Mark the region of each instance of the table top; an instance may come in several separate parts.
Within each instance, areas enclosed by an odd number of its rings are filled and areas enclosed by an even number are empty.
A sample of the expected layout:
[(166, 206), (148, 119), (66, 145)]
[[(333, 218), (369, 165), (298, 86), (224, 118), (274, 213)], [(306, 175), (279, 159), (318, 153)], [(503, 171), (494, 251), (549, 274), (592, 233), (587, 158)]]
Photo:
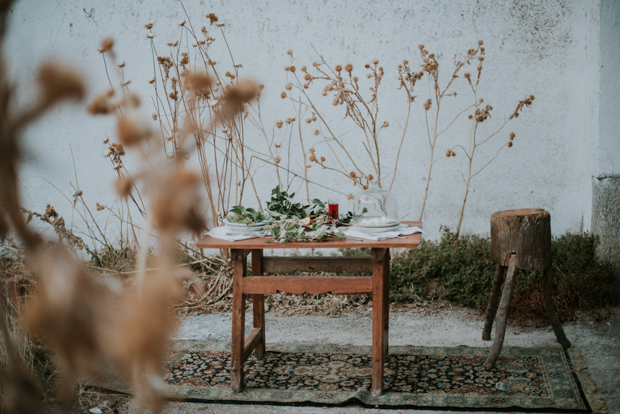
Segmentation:
[[(228, 249), (279, 249), (302, 248), (408, 248), (414, 248), (420, 245), (421, 239), (421, 232), (401, 238), (394, 238), (376, 241), (347, 238), (346, 240), (332, 240), (321, 242), (294, 242), (280, 243), (274, 242), (269, 238), (261, 237), (235, 241), (229, 241), (212, 237), (207, 235), (203, 236), (195, 245), (197, 248)], [(422, 223), (415, 221), (404, 221), (401, 223), (422, 228)]]

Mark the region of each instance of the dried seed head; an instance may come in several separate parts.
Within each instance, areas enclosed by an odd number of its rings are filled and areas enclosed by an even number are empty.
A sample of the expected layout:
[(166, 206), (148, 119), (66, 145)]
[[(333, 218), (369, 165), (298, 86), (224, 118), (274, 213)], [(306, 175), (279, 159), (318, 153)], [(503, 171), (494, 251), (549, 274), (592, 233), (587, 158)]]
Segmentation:
[(483, 41), (481, 40), (479, 40), (478, 43), (478, 45), (483, 45)]
[(353, 68), (352, 64), (348, 64), (346, 65), (345, 66), (345, 70), (350, 73), (351, 72)]
[(67, 99), (76, 99), (81, 100), (86, 95), (85, 87), (81, 79), (76, 73), (71, 70), (49, 62), (44, 64), (39, 70), (37, 78), (42, 94), (43, 106), (48, 107), (52, 106), (60, 101)]
[(325, 162), (326, 160), (327, 159), (323, 156), (321, 156), (320, 159), (321, 163)]
[(314, 131), (314, 135), (319, 135), (319, 133), (320, 133), (318, 129)]
[(290, 83), (286, 85), (285, 84), (285, 88), (286, 90), (290, 90), (292, 89), (292, 85)]
[(379, 61), (378, 59), (373, 59), (372, 63), (376, 65), (380, 62)]
[(186, 21), (185, 20), (181, 20), (183, 21), (178, 22), (178, 26), (182, 26), (181, 27), (185, 25)]
[(312, 122), (312, 119), (311, 118), (307, 118), (305, 121), (307, 122), (305, 123), (309, 123), (308, 124)]
[(424, 45), (420, 44), (419, 46), (418, 44), (418, 48), (421, 50), (424, 49)]
[(306, 72), (307, 71), (307, 67), (305, 66), (304, 65), (301, 69), (302, 72)]
[(364, 185), (362, 188), (365, 190), (368, 190), (369, 186), (368, 185)]
[(109, 138), (105, 138), (107, 139), (104, 139), (103, 143), (106, 144), (109, 142)]
[(58, 215), (54, 208), (48, 203), (49, 204), (46, 204), (45, 214), (43, 214), (47, 217), (58, 217)]
[(210, 24), (213, 24), (219, 20), (217, 16), (213, 13), (209, 13), (211, 14), (206, 15), (206, 18), (210, 19)]
[(369, 181), (372, 181), (374, 178), (375, 177), (371, 174), (369, 174), (365, 176), (367, 177), (365, 178)]
[(281, 143), (276, 143), (275, 146), (276, 148), (280, 148), (281, 147)]
[(513, 146), (513, 141), (509, 141), (507, 144), (507, 145), (509, 148)]
[(133, 188), (134, 183), (132, 179), (126, 176), (125, 176), (118, 179), (115, 184), (116, 190), (118, 195), (122, 198), (126, 198), (131, 192), (132, 186)]
[(349, 174), (350, 177), (352, 178), (356, 178), (356, 173), (353, 171), (352, 170)]
[(466, 79), (470, 79), (470, 75), (471, 76), (469, 72), (468, 72), (464, 74), (464, 76)]
[(310, 154), (311, 153), (315, 153), (315, 149), (313, 147), (309, 149)]
[(359, 78), (355, 76), (354, 78), (353, 76), (353, 81), (357, 83), (359, 79), (357, 79)]
[(142, 141), (149, 138), (151, 134), (151, 132), (147, 125), (139, 121), (130, 118), (126, 116), (122, 116), (117, 123), (117, 131), (118, 137), (122, 144), (129, 146), (137, 145)]
[(534, 95), (530, 95), (529, 98), (532, 102), (535, 98)]
[(451, 155), (451, 151), (452, 150), (448, 149), (445, 154), (447, 156), (445, 157), (450, 157)]
[(338, 73), (339, 72), (342, 70), (342, 66), (340, 65), (336, 65), (335, 69)]
[(385, 120), (382, 126), (382, 128), (385, 128), (389, 127), (389, 123), (386, 121)]
[(99, 203), (97, 201), (96, 206), (97, 211), (101, 211), (105, 209), (105, 207)]
[(347, 194), (347, 199), (350, 200), (354, 199), (355, 198), (353, 194), (352, 193), (348, 193), (350, 194)]
[(281, 98), (284, 99), (288, 96), (287, 95), (286, 92), (282, 92), (281, 94)]
[(304, 77), (304, 79), (309, 81), (310, 79), (311, 81), (312, 77), (310, 74), (306, 73)]
[(473, 119), (473, 115), (471, 113), (468, 117), (468, 119)]
[(282, 128), (283, 124), (283, 121), (278, 121), (276, 124), (277, 128)]
[(109, 37), (102, 40), (101, 48), (99, 50), (100, 53), (104, 53), (111, 50), (113, 48), (114, 42), (113, 38)]
[(514, 132), (511, 132), (509, 136), (509, 139), (512, 140), (514, 139), (516, 135), (515, 134)]
[(287, 53), (288, 55), (292, 56), (293, 52), (292, 50), (288, 50)]
[(312, 162), (316, 162), (317, 160), (316, 156), (313, 153), (311, 156), (310, 154), (309, 160)]
[(289, 70), (294, 73), (296, 71), (296, 67), (294, 66), (290, 66)]
[(144, 27), (149, 30), (153, 28), (153, 23), (149, 23), (144, 26)]
[(281, 162), (281, 158), (280, 156), (276, 156), (275, 159), (275, 163), (278, 164)]
[(312, 117), (312, 121), (316, 121), (317, 119), (317, 118), (314, 114)]

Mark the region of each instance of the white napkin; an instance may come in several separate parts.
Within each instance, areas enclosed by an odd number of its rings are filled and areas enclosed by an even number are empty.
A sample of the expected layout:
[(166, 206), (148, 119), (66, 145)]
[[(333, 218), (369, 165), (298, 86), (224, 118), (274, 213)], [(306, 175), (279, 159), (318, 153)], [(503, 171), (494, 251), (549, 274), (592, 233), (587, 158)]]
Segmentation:
[(391, 230), (379, 233), (368, 233), (364, 231), (360, 228), (352, 226), (342, 231), (348, 237), (365, 239), (378, 241), (397, 237), (402, 235), (404, 236), (413, 234), (418, 233), (422, 233), (422, 229), (418, 227), (410, 227), (405, 224), (396, 225), (393, 230)]
[(271, 234), (269, 230), (255, 231), (257, 232), (250, 231), (244, 232), (234, 231), (224, 226), (216, 227), (206, 234), (212, 237), (229, 241), (236, 241), (259, 237), (265, 237)]

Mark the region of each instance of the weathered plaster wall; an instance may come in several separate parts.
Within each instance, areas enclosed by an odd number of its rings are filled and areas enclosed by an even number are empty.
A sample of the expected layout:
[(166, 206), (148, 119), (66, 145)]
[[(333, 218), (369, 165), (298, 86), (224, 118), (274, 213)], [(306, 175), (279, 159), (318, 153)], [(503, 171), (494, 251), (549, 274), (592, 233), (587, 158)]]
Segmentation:
[(599, 111), (598, 118), (598, 142), (597, 149), (596, 170), (593, 176), (593, 199), (592, 230), (601, 237), (600, 253), (616, 259), (618, 272), (620, 275), (620, 263), (617, 259), (620, 255), (620, 112), (618, 104), (620, 96), (620, 2), (611, 0), (602, 0), (600, 4), (600, 56), (598, 61), (600, 73)]
[[(419, 64), (418, 43), (438, 54), (443, 65), (442, 83), (451, 75), (450, 65), (483, 38), (487, 52), (480, 96), (494, 107), (491, 120), (483, 125), (483, 132), (493, 131), (513, 111), (517, 101), (532, 93), (537, 97), (531, 110), (527, 109), (475, 158), (478, 168), (508, 139), (508, 132), (516, 132), (515, 147), (505, 151), (472, 182), (462, 232), (488, 233), (490, 213), (511, 208), (541, 207), (551, 212), (553, 234), (591, 229), (593, 217), (592, 178), (606, 172), (618, 174), (618, 140), (598, 140), (598, 134), (609, 136), (617, 130), (618, 99), (615, 91), (599, 87), (615, 74), (598, 71), (599, 18), (615, 19), (606, 9), (616, 7), (612, 0), (590, 2), (562, 0), (521, 0), (498, 2), (490, 0), (390, 1), (217, 1), (184, 2), (194, 26), (204, 25), (206, 13), (215, 12), (226, 25), (225, 33), (236, 62), (243, 64), (242, 74), (264, 82), (263, 119), (268, 128), (278, 120), (296, 115), (288, 102), (278, 98), (287, 80), (283, 67), (291, 63), (285, 51), (293, 49), (297, 68), (317, 60), (316, 49), (332, 64), (352, 63), (362, 78), (364, 64), (378, 58), (386, 72), (380, 96), (382, 119), (391, 123), (381, 136), (386, 165), (392, 164), (405, 115), (404, 93), (397, 90), (396, 65), (407, 58), (412, 66)], [(98, 47), (102, 38), (113, 35), (119, 60), (126, 62), (125, 75), (134, 91), (144, 97), (146, 117), (150, 115), (152, 58), (144, 24), (154, 22), (158, 51), (164, 53), (167, 42), (177, 39), (181, 29), (175, 24), (186, 18), (179, 1), (159, 0), (126, 2), (107, 0), (21, 0), (14, 6), (7, 50), (24, 104), (37, 97), (32, 80), (39, 62), (49, 59), (81, 69), (89, 81), (92, 96), (109, 86)], [(116, 200), (111, 186), (115, 175), (102, 155), (104, 137), (114, 135), (113, 120), (89, 117), (81, 107), (73, 106), (56, 110), (28, 130), (26, 162), (23, 167), (24, 205), (40, 212), (49, 201), (67, 218), (71, 213), (71, 204), (53, 186), (72, 196), (71, 184), (79, 183), (87, 200), (112, 205)], [(420, 205), (428, 160), (422, 104), (428, 95), (424, 82), (416, 88), (417, 101), (394, 188), (404, 214)], [(438, 238), (440, 225), (455, 227), (464, 189), (465, 157), (460, 153), (450, 160), (440, 155), (434, 171), (430, 197), (424, 219), (427, 237)], [(350, 122), (342, 120), (342, 108), (332, 108), (330, 98), (323, 99), (323, 107), (338, 134), (344, 134), (345, 143), (354, 142), (359, 135)], [(442, 155), (447, 147), (466, 143), (467, 123), (457, 121), (441, 139), (437, 150)], [(445, 122), (471, 102), (462, 77), (456, 85), (457, 97), (445, 103)], [(312, 167), (310, 177), (345, 193), (353, 190), (348, 182)], [(212, 53), (222, 66), (230, 66), (222, 36), (218, 36)], [(275, 183), (262, 169), (259, 191), (264, 200)], [(334, 195), (319, 187), (311, 187), (312, 195), (323, 199)], [(248, 128), (247, 141), (257, 145), (261, 136)], [(618, 58), (618, 53), (601, 54), (601, 63)], [(351, 143), (351, 150), (362, 158), (363, 148)], [(601, 29), (601, 39), (608, 37), (607, 31)], [(326, 149), (317, 142), (317, 151)]]

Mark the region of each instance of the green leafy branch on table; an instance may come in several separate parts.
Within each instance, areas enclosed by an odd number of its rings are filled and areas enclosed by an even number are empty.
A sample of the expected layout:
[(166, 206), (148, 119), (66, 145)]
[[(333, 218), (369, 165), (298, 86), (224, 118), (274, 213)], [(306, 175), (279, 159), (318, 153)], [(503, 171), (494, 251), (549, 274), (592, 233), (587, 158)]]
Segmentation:
[(338, 221), (331, 219), (324, 203), (318, 199), (313, 199), (311, 204), (293, 203), (295, 193), (289, 194), (285, 191), (281, 191), (279, 184), (272, 191), (271, 200), (267, 202), (267, 214), (264, 215), (254, 209), (241, 206), (234, 206), (226, 217), (227, 221), (237, 223), (246, 223), (250, 225), (254, 223), (270, 220), (268, 228), (274, 241), (280, 243), (298, 241), (326, 241), (332, 238), (340, 240), (346, 239), (345, 235), (336, 228), (337, 224), (347, 224), (355, 215), (351, 212), (339, 215)]
[(268, 220), (269, 216), (262, 213), (252, 208), (246, 208), (240, 205), (237, 205), (232, 208), (227, 216), (226, 215), (226, 220), (231, 223), (241, 223), (250, 225), (257, 223), (261, 223)]

